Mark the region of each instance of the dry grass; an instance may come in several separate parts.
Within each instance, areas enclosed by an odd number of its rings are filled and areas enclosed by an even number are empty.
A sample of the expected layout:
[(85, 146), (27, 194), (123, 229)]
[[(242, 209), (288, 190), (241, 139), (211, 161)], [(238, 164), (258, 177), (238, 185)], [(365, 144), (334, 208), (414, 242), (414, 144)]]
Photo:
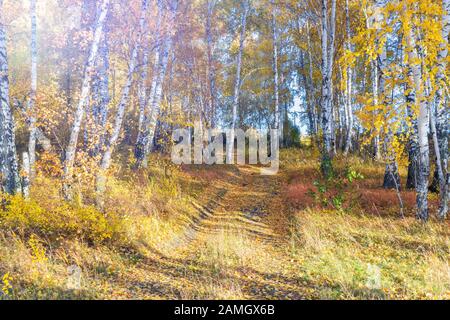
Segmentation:
[[(161, 164), (148, 170), (135, 171), (125, 168), (115, 169), (108, 181), (104, 211), (98, 211), (92, 204), (95, 198), (87, 193), (72, 204), (66, 204), (61, 199), (55, 178), (41, 175), (34, 185), (32, 201), (25, 201), (19, 197), (4, 198), (0, 213), (0, 299), (152, 299), (156, 298), (179, 299), (236, 299), (259, 298), (290, 299), (302, 298), (377, 299), (450, 299), (450, 235), (448, 222), (423, 225), (411, 217), (399, 219), (395, 192), (380, 189), (384, 167), (380, 164), (368, 164), (354, 157), (347, 161), (337, 160), (336, 167), (339, 172), (350, 166), (364, 175), (364, 179), (342, 188), (345, 203), (342, 209), (325, 206), (310, 195), (318, 176), (317, 150), (283, 150), (282, 170), (276, 179), (257, 180), (249, 173), (229, 166), (200, 168), (173, 168), (160, 159)], [(205, 205), (222, 189), (228, 189), (228, 199), (213, 210), (224, 210), (212, 220), (201, 222), (198, 208), (193, 202)], [(264, 242), (245, 230), (262, 228), (250, 223), (248, 213), (261, 214), (256, 223), (264, 224), (277, 235), (280, 242)], [(412, 193), (404, 192), (403, 197), (411, 215), (414, 200)], [(78, 267), (80, 271), (79, 287), (73, 287), (73, 273)], [(329, 189), (327, 196), (334, 196), (337, 191)], [(379, 271), (380, 283), (376, 279)]]
[[(420, 225), (413, 219), (408, 218), (404, 220), (366, 216), (350, 215), (335, 211), (325, 212), (312, 210), (296, 214), (293, 228), (291, 253), (301, 262), (300, 269), (305, 276), (320, 284), (319, 297), (324, 298), (344, 298), (349, 299), (364, 298), (427, 299), (450, 299), (450, 270), (449, 266), (450, 242), (448, 224), (434, 223), (427, 225)], [(368, 283), (374, 268), (380, 270), (380, 286), (371, 287)]]

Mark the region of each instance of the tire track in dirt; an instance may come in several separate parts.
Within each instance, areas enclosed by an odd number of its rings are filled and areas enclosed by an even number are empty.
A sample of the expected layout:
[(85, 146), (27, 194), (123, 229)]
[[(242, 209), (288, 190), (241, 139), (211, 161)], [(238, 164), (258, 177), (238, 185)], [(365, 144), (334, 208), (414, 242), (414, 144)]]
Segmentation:
[(209, 200), (207, 204), (201, 205), (194, 201), (191, 202), (198, 212), (198, 215), (192, 218), (192, 219), (185, 228), (183, 233), (179, 236), (176, 237), (166, 244), (166, 247), (172, 250), (176, 250), (181, 247), (185, 247), (190, 245), (196, 238), (201, 228), (202, 223), (206, 220), (212, 218), (215, 212), (215, 209), (221, 205), (221, 200), (227, 193), (227, 189), (219, 189), (217, 193), (214, 198)]
[[(203, 290), (219, 290), (219, 295), (235, 287), (238, 291), (230, 296), (248, 299), (302, 299), (302, 285), (292, 272), (285, 269), (289, 262), (289, 257), (286, 253), (287, 240), (281, 230), (274, 223), (274, 216), (278, 216), (282, 212), (276, 212), (272, 205), (274, 201), (282, 202), (280, 194), (280, 177), (260, 176), (257, 167), (246, 166), (238, 168), (233, 176), (217, 180), (211, 184), (211, 191), (206, 190), (202, 197), (206, 203), (200, 205), (196, 200), (191, 203), (198, 213), (186, 226), (182, 234), (171, 241), (166, 255), (161, 255), (153, 260), (148, 259), (142, 278), (147, 280), (135, 284), (144, 296), (189, 299), (217, 297), (217, 293), (210, 296)], [(234, 250), (240, 260), (236, 263)], [(230, 259), (235, 262), (229, 266)], [(208, 199), (208, 192), (213, 196)]]
[(266, 202), (271, 199), (273, 186), (273, 177), (264, 177), (255, 173), (260, 169), (251, 167), (238, 168), (237, 178), (230, 180), (226, 186), (221, 186), (215, 198), (209, 200), (207, 204), (203, 206), (193, 202), (200, 214), (188, 227), (185, 233), (189, 241), (188, 247), (185, 251), (195, 251), (199, 244), (198, 242), (206, 241), (209, 237), (224, 233), (230, 236), (244, 236), (252, 240), (258, 241), (277, 247), (284, 243), (284, 239), (271, 228), (264, 220), (269, 214)]

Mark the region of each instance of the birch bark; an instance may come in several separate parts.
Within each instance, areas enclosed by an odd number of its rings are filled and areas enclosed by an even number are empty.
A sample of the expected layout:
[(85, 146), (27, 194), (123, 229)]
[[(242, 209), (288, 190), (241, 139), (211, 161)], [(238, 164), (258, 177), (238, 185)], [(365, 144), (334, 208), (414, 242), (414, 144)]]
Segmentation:
[(14, 122), (12, 111), (10, 106), (9, 91), (8, 58), (6, 44), (7, 46), (6, 33), (3, 17), (3, 0), (0, 0), (0, 108), (0, 183), (1, 191), (11, 194), (14, 194), (20, 192), (20, 183), (18, 169), (18, 164), (16, 152)]
[(126, 83), (122, 89), (122, 93), (120, 101), (117, 107), (117, 111), (111, 135), (105, 147), (105, 151), (103, 154), (100, 165), (100, 171), (97, 177), (97, 190), (98, 194), (102, 194), (105, 189), (105, 173), (109, 168), (111, 164), (112, 154), (115, 146), (119, 138), (126, 107), (129, 102), (130, 91), (133, 81), (133, 76), (136, 68), (137, 60), (145, 24), (148, 8), (148, 0), (142, 0), (142, 6), (137, 39), (132, 51), (130, 59)]
[(450, 115), (448, 101), (445, 97), (445, 86), (448, 81), (446, 74), (448, 54), (448, 45), (450, 30), (450, 0), (442, 0), (443, 9), (442, 24), (442, 36), (443, 42), (438, 53), (438, 68), (437, 79), (436, 104), (437, 108), (436, 129), (435, 150), (438, 157), (440, 158), (437, 163), (440, 191), (439, 218), (444, 219), (448, 214), (448, 204), (450, 196), (450, 173), (448, 172), (449, 158), (449, 143), (450, 125), (449, 127)]
[(232, 122), (229, 136), (226, 138), (231, 140), (227, 144), (227, 150), (226, 155), (227, 163), (230, 164), (234, 163), (234, 144), (235, 136), (234, 131), (236, 127), (238, 115), (239, 98), (240, 94), (241, 80), (242, 56), (243, 54), (247, 23), (247, 18), (249, 11), (249, 4), (247, 0), (242, 4), (243, 10), (241, 20), (241, 29), (239, 43), (239, 49), (237, 57), (236, 68), (236, 75), (234, 87), (234, 92), (232, 110)]
[(110, 57), (108, 41), (107, 30), (105, 30), (104, 33), (103, 38), (99, 46), (99, 51), (96, 66), (96, 72), (92, 90), (93, 92), (94, 103), (92, 107), (92, 115), (90, 133), (90, 138), (94, 139), (91, 141), (92, 145), (88, 146), (91, 148), (90, 152), (91, 156), (98, 156), (104, 147), (106, 135), (106, 127), (108, 115), (108, 107), (110, 102), (109, 85), (109, 55)]
[(31, 85), (30, 98), (28, 107), (29, 121), (29, 133), (28, 154), (30, 173), (30, 181), (35, 177), (36, 145), (36, 110), (37, 78), (37, 39), (36, 4), (36, 0), (31, 0), (30, 5), (31, 29)]
[(420, 220), (425, 221), (429, 219), (428, 204), (428, 186), (430, 169), (428, 135), (429, 117), (429, 108), (428, 103), (424, 97), (425, 87), (422, 79), (422, 75), (420, 63), (420, 59), (417, 52), (417, 44), (413, 26), (405, 26), (406, 30), (406, 42), (408, 46), (407, 50), (409, 67), (411, 68), (413, 84), (415, 92), (415, 103), (416, 107), (419, 111), (417, 120), (418, 136), (418, 144), (419, 148), (418, 157), (418, 166), (416, 192), (417, 194), (417, 216)]
[[(162, 95), (163, 84), (165, 77), (170, 53), (172, 46), (172, 35), (166, 35), (156, 54), (156, 58), (155, 73), (152, 81), (152, 85), (148, 103), (150, 109), (148, 115), (144, 117), (141, 131), (139, 133), (135, 148), (136, 167), (147, 167), (147, 159), (152, 147), (155, 134), (155, 131), (160, 111), (160, 106)], [(168, 14), (169, 12), (168, 21), (169, 25), (174, 23), (178, 6), (178, 0), (174, 0), (169, 3)], [(163, 5), (162, 1), (158, 1), (159, 10), (163, 11)]]
[(211, 128), (215, 128), (216, 124), (216, 79), (214, 63), (213, 43), (212, 20), (214, 13), (217, 0), (207, 0), (207, 14), (206, 19), (205, 32), (207, 47), (207, 65), (209, 93), (209, 110), (210, 124)]
[[(352, 97), (353, 71), (352, 66), (347, 66), (346, 92), (345, 103), (347, 123), (347, 133), (345, 145), (344, 149), (344, 153), (346, 156), (352, 147), (353, 129), (353, 112)], [(351, 36), (351, 25), (349, 7), (349, 0), (346, 0), (345, 6), (346, 20), (346, 30), (347, 36), (346, 45), (346, 49), (349, 53), (352, 51)]]
[(140, 81), (138, 90), (139, 106), (138, 132), (141, 132), (145, 114), (146, 108), (147, 93), (146, 84), (148, 76), (149, 55), (147, 51), (146, 50), (143, 54), (142, 63), (143, 64), (141, 73), (140, 74)]
[(103, 0), (100, 9), (100, 14), (96, 23), (93, 41), (92, 42), (89, 57), (87, 62), (82, 85), (80, 98), (76, 110), (69, 142), (65, 154), (63, 181), (63, 191), (65, 199), (71, 199), (71, 188), (73, 168), (75, 159), (77, 144), (82, 122), (84, 116), (86, 104), (90, 94), (91, 82), (100, 41), (102, 36), (104, 25), (109, 8), (110, 0)]
[(279, 89), (279, 79), (278, 56), (278, 30), (276, 18), (276, 8), (274, 3), (272, 2), (272, 30), (273, 52), (273, 61), (274, 83), (274, 89), (275, 111), (275, 125), (274, 129), (280, 130), (280, 112)]
[[(316, 136), (315, 135), (315, 118), (313, 106), (311, 96), (312, 92), (308, 77), (306, 76), (305, 72), (300, 72), (299, 81), (298, 80), (299, 88), (300, 88), (303, 81), (303, 85), (305, 89), (305, 100), (307, 106), (306, 108), (308, 119), (308, 134), (312, 137)], [(305, 70), (304, 52), (302, 50), (300, 53), (300, 66), (301, 70)]]
[(322, 161), (321, 165), (323, 174), (328, 177), (332, 175), (333, 170), (331, 160), (333, 156), (334, 147), (333, 144), (334, 139), (333, 136), (333, 117), (334, 119), (332, 102), (333, 92), (332, 80), (334, 60), (334, 54), (336, 7), (336, 0), (332, 0), (331, 15), (331, 20), (329, 23), (328, 12), (328, 0), (322, 0), (322, 15), (321, 20), (322, 28), (322, 37), (321, 41), (322, 47), (322, 95), (321, 99), (322, 119), (323, 142)]
[[(163, 9), (163, 4), (161, 0), (157, 1), (158, 11), (157, 17), (155, 37), (156, 51), (154, 55), (153, 72), (151, 84), (149, 93), (148, 97), (143, 95), (143, 93), (140, 97), (141, 101), (141, 111), (139, 121), (139, 129), (134, 151), (135, 153), (135, 157), (138, 161), (138, 163), (142, 163), (144, 161), (146, 145), (146, 138), (149, 134), (148, 132), (149, 118), (152, 111), (149, 106), (154, 99), (158, 78), (159, 70), (160, 62), (159, 64), (160, 59), (161, 41), (160, 37)], [(140, 92), (144, 93), (143, 91)]]
[(319, 124), (319, 117), (317, 112), (316, 93), (314, 82), (313, 71), (314, 73), (313, 66), (312, 50), (311, 39), (311, 34), (310, 25), (307, 21), (307, 34), (308, 56), (308, 61), (309, 69), (308, 67), (309, 75), (308, 87), (309, 95), (310, 99), (309, 104), (311, 104), (311, 111), (312, 113), (314, 126), (313, 127), (313, 134), (316, 138), (318, 132)]

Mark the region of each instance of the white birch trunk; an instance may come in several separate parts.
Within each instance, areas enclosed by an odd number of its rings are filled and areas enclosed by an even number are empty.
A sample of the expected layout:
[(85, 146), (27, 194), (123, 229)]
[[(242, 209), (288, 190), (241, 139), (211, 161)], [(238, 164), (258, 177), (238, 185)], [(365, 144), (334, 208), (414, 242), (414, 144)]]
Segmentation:
[(117, 110), (112, 132), (108, 142), (107, 141), (100, 165), (100, 171), (97, 177), (97, 192), (101, 195), (105, 190), (105, 174), (111, 164), (112, 154), (115, 146), (119, 138), (126, 107), (129, 102), (129, 97), (137, 62), (138, 54), (142, 40), (142, 35), (144, 31), (144, 27), (148, 9), (148, 0), (142, 0), (142, 5), (138, 36), (130, 57), (127, 80), (123, 88), (121, 98)]
[(331, 17), (329, 23), (328, 12), (328, 0), (322, 0), (322, 14), (321, 18), (322, 30), (322, 37), (321, 41), (322, 51), (322, 95), (321, 99), (322, 119), (323, 142), (322, 161), (321, 165), (323, 174), (328, 177), (332, 175), (332, 167), (331, 158), (332, 160), (335, 145), (334, 142), (334, 120), (332, 100), (333, 100), (333, 89), (332, 82), (334, 59), (334, 45), (335, 29), (336, 7), (336, 0), (332, 0)]
[(23, 196), (25, 199), (29, 199), (30, 195), (30, 173), (31, 175), (30, 161), (29, 156), (27, 152), (24, 152), (22, 156), (22, 169), (23, 173), (22, 178), (22, 192)]
[(405, 99), (406, 101), (408, 117), (411, 124), (411, 129), (408, 148), (409, 165), (408, 166), (408, 174), (406, 186), (407, 189), (416, 189), (417, 185), (417, 180), (418, 160), (417, 156), (418, 152), (418, 139), (417, 120), (415, 116), (414, 108), (415, 104), (415, 92), (413, 86), (414, 81), (411, 68), (408, 65), (408, 70), (407, 74), (408, 78), (405, 89), (406, 93)]
[(145, 94), (145, 100), (143, 96), (139, 97), (144, 100), (139, 103), (141, 103), (141, 108), (139, 129), (134, 152), (137, 163), (137, 167), (141, 166), (145, 161), (147, 146), (147, 141), (149, 134), (149, 128), (151, 115), (152, 111), (151, 106), (153, 105), (153, 101), (155, 97), (156, 89), (158, 82), (160, 63), (160, 52), (163, 45), (160, 40), (161, 26), (163, 13), (164, 9), (162, 0), (158, 0), (157, 3), (158, 10), (155, 35), (156, 51), (154, 55), (152, 80), (148, 97)]
[[(275, 115), (275, 125), (274, 129), (280, 130), (280, 113), (279, 90), (279, 80), (278, 57), (278, 34), (276, 16), (276, 8), (274, 3), (272, 2), (272, 24), (273, 58), (273, 63), (274, 81)], [(280, 133), (280, 137), (284, 136)]]
[(331, 0), (331, 11), (329, 36), (328, 59), (328, 66), (327, 70), (328, 74), (327, 78), (328, 82), (328, 90), (329, 94), (328, 105), (328, 109), (331, 113), (331, 120), (330, 124), (331, 134), (331, 139), (332, 155), (336, 154), (336, 140), (335, 119), (333, 109), (334, 111), (334, 106), (333, 102), (334, 98), (333, 75), (334, 65), (335, 45), (336, 23), (336, 12), (337, 0)]
[[(372, 86), (373, 106), (379, 105), (379, 74), (378, 69), (379, 71), (379, 65), (377, 59), (371, 61), (371, 68)], [(374, 152), (374, 157), (377, 161), (381, 160), (381, 156), (380, 139), (379, 132), (376, 132), (373, 140)], [(366, 15), (366, 25), (367, 29), (373, 28), (372, 20)], [(378, 128), (374, 129), (378, 131)]]
[[(156, 126), (160, 111), (160, 105), (162, 97), (163, 84), (166, 74), (169, 56), (172, 46), (172, 35), (167, 35), (156, 54), (157, 65), (155, 67), (155, 73), (153, 78), (151, 92), (148, 101), (149, 109), (149, 115), (144, 118), (142, 129), (139, 133), (135, 149), (136, 167), (147, 167), (147, 159), (153, 145), (153, 141), (155, 134)], [(178, 0), (173, 0), (170, 4), (168, 21), (169, 25), (173, 23), (175, 19), (178, 5)], [(159, 8), (162, 10), (162, 2), (158, 1)]]
[(310, 26), (308, 21), (307, 26), (307, 43), (308, 47), (309, 79), (308, 84), (309, 98), (310, 96), (309, 102), (312, 114), (313, 124), (314, 122), (313, 130), (312, 132), (314, 136), (317, 136), (319, 125), (318, 120), (319, 122), (319, 117), (317, 113), (316, 102), (316, 92), (314, 84), (313, 69), (312, 47), (311, 43)]
[(425, 89), (422, 77), (421, 67), (419, 63), (420, 60), (417, 51), (417, 45), (413, 27), (409, 27), (410, 31), (405, 35), (406, 37), (409, 67), (411, 68), (414, 88), (415, 90), (415, 104), (419, 111), (417, 120), (418, 134), (418, 143), (419, 147), (418, 160), (417, 184), (416, 188), (417, 196), (417, 216), (420, 220), (427, 221), (429, 216), (428, 209), (428, 184), (430, 169), (428, 136), (429, 114), (428, 104), (423, 95), (425, 91)]
[(436, 137), (434, 141), (435, 151), (438, 158), (437, 164), (440, 192), (440, 202), (438, 215), (440, 219), (445, 219), (448, 214), (448, 204), (450, 196), (450, 175), (448, 171), (449, 159), (449, 127), (450, 115), (448, 101), (445, 97), (446, 74), (448, 54), (448, 43), (450, 31), (450, 0), (442, 0), (443, 9), (442, 24), (442, 36), (443, 42), (438, 53), (438, 72), (436, 76), (436, 86), (437, 84), (436, 99), (437, 114), (436, 125)]
[(71, 199), (71, 186), (72, 174), (75, 158), (78, 139), (85, 111), (86, 103), (89, 97), (91, 85), (92, 76), (98, 51), (100, 41), (102, 36), (104, 25), (109, 8), (110, 0), (103, 0), (101, 5), (100, 14), (97, 22), (96, 23), (94, 35), (88, 60), (86, 65), (79, 102), (75, 114), (71, 133), (69, 143), (66, 149), (64, 165), (64, 177), (63, 192), (66, 199)]
[(142, 65), (143, 64), (141, 73), (140, 74), (140, 81), (138, 90), (139, 106), (138, 132), (141, 132), (147, 105), (146, 103), (147, 101), (147, 95), (146, 84), (148, 77), (148, 66), (149, 60), (148, 53), (147, 51), (143, 53)]
[[(353, 70), (351, 66), (347, 67), (346, 92), (345, 102), (346, 112), (346, 119), (347, 133), (344, 151), (344, 153), (346, 156), (352, 147), (353, 129), (353, 113), (352, 96)], [(351, 36), (351, 28), (349, 6), (349, 0), (346, 0), (345, 6), (346, 18), (346, 30), (347, 36), (346, 45), (346, 49), (349, 53), (352, 51)]]
[[(308, 119), (308, 133), (311, 137), (311, 138), (315, 136), (315, 118), (311, 95), (312, 90), (309, 82), (309, 78), (306, 76), (305, 72), (300, 72), (298, 84), (299, 88), (302, 86), (302, 81), (305, 89), (305, 96), (306, 108)], [(305, 70), (304, 54), (302, 50), (300, 53), (300, 66), (301, 70)]]
[(37, 78), (37, 39), (36, 6), (36, 0), (31, 0), (30, 5), (31, 29), (31, 88), (29, 104), (28, 108), (29, 120), (29, 135), (28, 152), (30, 172), (30, 180), (33, 180), (35, 176), (36, 146), (36, 110)]
[(6, 31), (3, 22), (3, 0), (0, 0), (0, 191), (12, 194), (20, 192), (20, 185), (18, 169), (18, 164), (16, 152), (15, 140), (14, 119), (10, 105), (9, 92), (9, 77), (7, 48)]
[(141, 163), (143, 167), (147, 167), (147, 158), (152, 148), (154, 139), (157, 122), (160, 112), (160, 106), (162, 98), (162, 93), (164, 80), (166, 75), (167, 68), (169, 55), (171, 48), (172, 44), (172, 40), (169, 38), (166, 42), (161, 51), (159, 60), (160, 64), (158, 68), (158, 75), (156, 84), (154, 88), (154, 92), (152, 101), (150, 104), (150, 108), (151, 112), (146, 125), (148, 131), (145, 136), (144, 153), (144, 157)]
[(226, 158), (228, 164), (234, 164), (234, 144), (235, 136), (234, 131), (236, 127), (237, 122), (239, 101), (241, 82), (242, 54), (243, 55), (247, 23), (247, 17), (249, 10), (249, 4), (247, 0), (242, 4), (243, 10), (241, 20), (241, 29), (239, 43), (239, 49), (237, 57), (236, 68), (236, 75), (234, 87), (234, 92), (232, 110), (232, 122), (230, 130), (230, 133), (228, 137), (231, 141), (227, 141), (227, 149)]
[(109, 48), (107, 30), (104, 30), (104, 34), (100, 44), (99, 45), (99, 51), (96, 66), (96, 71), (92, 86), (93, 105), (91, 109), (92, 113), (88, 119), (89, 123), (86, 125), (90, 126), (87, 130), (88, 134), (88, 139), (92, 139), (88, 142), (89, 150), (89, 154), (94, 157), (99, 155), (104, 148), (107, 131), (108, 107), (110, 102), (109, 85)]
[(209, 93), (209, 120), (211, 128), (214, 128), (216, 124), (216, 79), (214, 63), (213, 58), (213, 47), (212, 24), (212, 20), (216, 4), (216, 0), (207, 0), (207, 14), (206, 19), (205, 32), (207, 47), (207, 57), (208, 63), (207, 65)]

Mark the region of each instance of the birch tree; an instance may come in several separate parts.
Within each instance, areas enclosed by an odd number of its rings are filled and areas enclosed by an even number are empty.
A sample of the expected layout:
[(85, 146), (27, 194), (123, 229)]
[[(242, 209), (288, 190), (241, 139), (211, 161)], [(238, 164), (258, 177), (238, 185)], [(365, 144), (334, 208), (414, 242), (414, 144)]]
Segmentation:
[[(305, 90), (305, 98), (307, 106), (308, 126), (308, 132), (311, 137), (315, 136), (315, 120), (314, 105), (311, 96), (313, 93), (311, 86), (310, 81), (305, 72), (300, 72), (299, 81), (299, 88), (303, 82)], [(304, 52), (300, 50), (300, 68), (305, 71), (305, 65)]]
[(76, 153), (77, 144), (80, 130), (85, 111), (85, 109), (90, 93), (92, 76), (94, 69), (99, 47), (99, 44), (102, 36), (104, 25), (110, 5), (110, 0), (103, 0), (101, 4), (99, 16), (94, 29), (94, 34), (86, 67), (84, 74), (79, 101), (75, 112), (74, 121), (68, 146), (65, 151), (63, 192), (66, 199), (71, 199), (71, 188), (73, 169)]
[(138, 55), (143, 35), (148, 8), (148, 0), (142, 0), (141, 16), (139, 22), (139, 28), (136, 43), (134, 44), (129, 63), (126, 83), (122, 89), (122, 93), (120, 101), (118, 105), (112, 133), (106, 145), (104, 153), (103, 153), (100, 165), (100, 171), (97, 177), (97, 191), (100, 195), (104, 192), (105, 184), (105, 173), (109, 168), (111, 164), (112, 155), (114, 147), (118, 141), (125, 113), (126, 106), (128, 105), (129, 101), (130, 90), (133, 82), (133, 77), (136, 67)]
[(93, 100), (92, 113), (89, 125), (91, 126), (91, 138), (90, 153), (91, 156), (97, 156), (104, 146), (105, 141), (107, 118), (108, 120), (108, 106), (110, 101), (109, 86), (109, 67), (110, 69), (109, 60), (110, 56), (109, 52), (108, 37), (107, 30), (104, 31), (99, 47), (99, 51), (96, 63), (96, 71), (94, 76), (92, 92)]
[[(350, 150), (352, 146), (353, 130), (353, 103), (352, 105), (353, 97), (352, 87), (353, 81), (353, 71), (352, 67), (349, 63), (346, 70), (346, 81), (345, 104), (344, 103), (345, 109), (346, 120), (347, 132), (344, 150), (344, 154), (347, 155)], [(349, 5), (349, 0), (346, 0), (345, 5), (346, 31), (347, 39), (346, 38), (345, 48), (349, 54), (352, 50), (351, 37), (351, 27)]]
[[(375, 110), (380, 103), (379, 99), (380, 95), (379, 91), (379, 84), (380, 78), (378, 54), (374, 56), (376, 57), (370, 56), (371, 77), (372, 81), (372, 104)], [(368, 30), (375, 29), (376, 47), (379, 43), (379, 36), (381, 29), (377, 20), (367, 15), (367, 11), (368, 10), (364, 9), (365, 18), (366, 22), (366, 27)], [(379, 130), (381, 129), (376, 127), (372, 130), (375, 130), (373, 141), (374, 152), (373, 155), (376, 160), (381, 160), (380, 135)], [(379, 10), (375, 4), (375, 10)], [(384, 47), (381, 51), (384, 52)], [(377, 116), (375, 113), (374, 118)], [(376, 113), (376, 111), (373, 112)]]
[(449, 133), (450, 135), (449, 124), (450, 118), (449, 113), (448, 98), (445, 97), (446, 83), (448, 86), (448, 78), (446, 72), (447, 69), (449, 37), (450, 33), (450, 0), (442, 0), (443, 11), (442, 22), (442, 37), (443, 41), (438, 52), (438, 71), (436, 77), (436, 105), (437, 109), (436, 128), (434, 138), (435, 151), (437, 159), (437, 170), (439, 181), (440, 194), (439, 217), (444, 220), (448, 213), (448, 205), (450, 190), (450, 175), (448, 171), (449, 160)]
[[(166, 74), (170, 51), (172, 47), (172, 34), (168, 34), (164, 38), (157, 51), (155, 61), (155, 66), (150, 95), (148, 99), (149, 112), (148, 116), (144, 116), (141, 132), (140, 130), (135, 147), (136, 167), (147, 167), (147, 158), (153, 145), (153, 141), (160, 109), (160, 105), (162, 97), (163, 83)], [(166, 22), (170, 25), (174, 23), (178, 6), (178, 0), (173, 0), (167, 3), (168, 18)], [(161, 13), (164, 10), (162, 1), (158, 0), (158, 7)]]
[[(373, 10), (374, 27), (376, 34), (376, 47), (378, 52), (375, 58), (376, 60), (372, 66), (376, 69), (374, 81), (374, 94), (375, 105), (376, 107), (380, 102), (384, 107), (393, 102), (388, 102), (386, 88), (388, 68), (387, 43), (387, 36), (383, 29), (386, 24), (387, 16), (383, 13), (386, 4), (386, 0), (375, 0)], [(389, 147), (392, 142), (394, 134), (384, 114), (380, 116), (382, 117), (385, 124), (384, 128), (377, 128), (377, 130), (381, 130), (384, 135), (384, 153), (386, 160), (385, 174), (383, 181), (383, 187), (386, 189), (395, 189), (399, 191), (401, 187), (401, 183), (395, 156)], [(378, 131), (375, 140), (375, 156), (378, 160), (381, 156), (380, 143), (380, 134)]]
[(417, 121), (414, 110), (415, 104), (415, 91), (412, 84), (414, 83), (411, 67), (408, 67), (407, 76), (408, 81), (406, 82), (405, 89), (405, 97), (407, 108), (407, 112), (408, 118), (411, 124), (410, 135), (408, 143), (408, 170), (406, 186), (407, 189), (416, 189), (417, 185), (417, 169), (418, 161), (417, 157), (418, 143), (418, 134)]
[(10, 104), (9, 89), (9, 74), (7, 48), (6, 29), (4, 19), (3, 0), (0, 0), (0, 101), (1, 105), (0, 114), (0, 181), (1, 191), (11, 194), (20, 192), (20, 184), (16, 151), (14, 125), (14, 120)]
[(306, 24), (307, 32), (307, 42), (308, 64), (308, 97), (309, 95), (308, 103), (310, 106), (311, 117), (313, 125), (312, 130), (314, 136), (317, 136), (319, 125), (319, 118), (317, 110), (316, 94), (316, 90), (314, 85), (314, 81), (313, 72), (314, 72), (313, 63), (312, 47), (311, 38), (311, 32), (310, 23), (308, 20)]
[(333, 84), (332, 80), (333, 72), (335, 44), (336, 8), (336, 0), (331, 0), (331, 17), (328, 16), (328, 0), (322, 0), (322, 4), (321, 13), (322, 11), (321, 22), (322, 32), (321, 37), (322, 59), (322, 64), (321, 68), (322, 72), (322, 95), (321, 99), (322, 119), (323, 142), (322, 159), (322, 163), (321, 165), (323, 174), (328, 177), (332, 175), (332, 160), (334, 147), (333, 146), (333, 107), (332, 103), (333, 97)]
[(213, 33), (212, 22), (217, 0), (206, 0), (207, 10), (205, 28), (205, 35), (207, 47), (207, 62), (208, 84), (208, 97), (210, 124), (211, 128), (214, 128), (216, 124), (216, 99), (217, 101), (216, 92), (216, 79), (214, 63)]
[(138, 90), (139, 108), (138, 128), (138, 132), (141, 132), (144, 119), (145, 111), (146, 111), (147, 93), (148, 68), (149, 60), (149, 54), (147, 50), (144, 50), (142, 57), (142, 69), (140, 73), (140, 78)]
[(241, 28), (240, 32), (239, 41), (239, 48), (236, 60), (236, 73), (234, 85), (234, 90), (232, 108), (232, 121), (230, 130), (230, 134), (226, 138), (230, 140), (227, 144), (227, 150), (226, 155), (227, 163), (234, 164), (234, 144), (235, 136), (234, 131), (236, 128), (237, 122), (241, 83), (242, 56), (243, 55), (247, 24), (247, 18), (249, 13), (250, 7), (248, 0), (245, 0), (242, 4)]
[[(140, 81), (138, 90), (139, 108), (138, 131), (136, 146), (144, 139), (143, 137), (145, 133), (144, 123), (148, 124), (148, 117), (150, 112), (148, 104), (152, 101), (155, 93), (159, 63), (159, 49), (161, 45), (161, 27), (163, 11), (163, 3), (159, 0), (157, 3), (157, 9), (158, 9), (156, 22), (156, 26), (151, 45), (154, 45), (156, 49), (154, 56), (153, 71), (152, 80), (150, 90), (147, 90), (147, 85), (149, 73), (148, 70), (149, 69), (151, 48), (147, 47), (143, 48), (142, 61), (142, 69), (140, 75)], [(135, 147), (135, 153), (137, 150)]]
[(280, 115), (279, 82), (279, 78), (278, 55), (278, 33), (277, 20), (276, 22), (277, 16), (277, 12), (276, 14), (277, 9), (275, 4), (272, 0), (272, 31), (273, 53), (273, 61), (274, 83), (274, 90), (275, 112), (275, 124), (274, 128), (277, 130), (280, 130)]
[(37, 77), (37, 34), (36, 11), (36, 0), (31, 0), (30, 3), (31, 32), (31, 87), (29, 103), (28, 109), (29, 119), (29, 134), (28, 153), (30, 173), (30, 179), (33, 179), (35, 175), (36, 147), (36, 115), (35, 117), (36, 109)]
[(417, 44), (416, 37), (412, 23), (411, 11), (405, 4), (403, 21), (407, 46), (408, 64), (411, 69), (413, 84), (415, 92), (415, 105), (418, 110), (417, 124), (418, 132), (418, 166), (416, 190), (417, 194), (417, 216), (420, 220), (427, 221), (429, 216), (428, 207), (428, 186), (430, 169), (428, 135), (429, 117), (429, 108), (428, 103), (424, 96), (425, 88), (422, 78), (423, 76), (421, 70), (420, 59), (417, 52)]

